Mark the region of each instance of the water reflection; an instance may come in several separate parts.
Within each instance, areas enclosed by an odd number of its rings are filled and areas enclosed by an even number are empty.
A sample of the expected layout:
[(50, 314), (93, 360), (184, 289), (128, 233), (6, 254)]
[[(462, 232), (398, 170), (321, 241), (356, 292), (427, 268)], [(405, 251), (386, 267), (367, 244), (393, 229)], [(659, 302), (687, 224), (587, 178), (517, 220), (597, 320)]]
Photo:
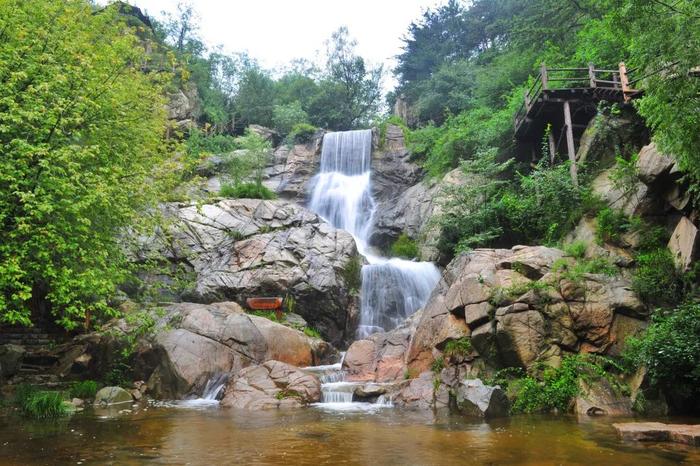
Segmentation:
[(28, 422), (13, 416), (0, 418), (0, 464), (145, 464), (238, 464), (303, 465), (333, 464), (348, 465), (516, 464), (524, 465), (570, 464), (593, 465), (614, 464), (618, 466), (648, 464), (700, 464), (700, 449), (674, 445), (621, 443), (615, 436), (609, 420), (578, 422), (575, 418), (521, 417), (485, 422), (447, 415), (437, 415), (388, 409), (376, 413), (356, 412), (327, 412), (317, 409), (253, 412), (216, 409), (184, 409), (180, 407), (152, 407), (148, 409), (105, 417), (100, 413), (86, 412), (57, 423)]

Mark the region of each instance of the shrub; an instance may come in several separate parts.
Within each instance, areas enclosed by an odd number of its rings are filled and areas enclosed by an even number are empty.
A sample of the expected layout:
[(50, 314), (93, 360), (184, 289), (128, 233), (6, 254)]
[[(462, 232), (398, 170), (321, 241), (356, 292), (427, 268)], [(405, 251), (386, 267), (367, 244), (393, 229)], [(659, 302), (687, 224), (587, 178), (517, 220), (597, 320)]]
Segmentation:
[(588, 244), (584, 241), (576, 241), (564, 246), (564, 252), (568, 255), (577, 259), (583, 258), (587, 249)]
[(628, 338), (624, 356), (630, 367), (646, 367), (652, 384), (671, 391), (685, 398), (700, 398), (700, 304), (685, 304), (671, 311), (657, 310), (652, 316), (652, 322), (641, 337)]
[(68, 413), (68, 409), (60, 392), (50, 391), (33, 391), (25, 396), (20, 405), (20, 409), (24, 415), (38, 419), (49, 418), (54, 418), (63, 416)]
[(220, 196), (228, 198), (262, 199), (274, 199), (277, 197), (275, 193), (265, 186), (254, 183), (241, 183), (235, 184), (223, 184), (220, 189)]
[(76, 382), (71, 385), (69, 393), (70, 397), (73, 398), (90, 399), (94, 398), (97, 392), (98, 388), (98, 382), (91, 380), (86, 380), (84, 381)]
[(391, 246), (390, 252), (393, 257), (398, 257), (408, 259), (413, 259), (419, 256), (419, 250), (416, 242), (403, 232)]
[(622, 235), (631, 230), (632, 225), (629, 218), (623, 212), (609, 208), (604, 208), (598, 212), (596, 219), (597, 223), (596, 236), (597, 243), (601, 245), (605, 243), (619, 244)]
[(197, 128), (193, 128), (190, 132), (186, 144), (186, 149), (188, 156), (192, 159), (197, 159), (203, 154), (218, 154), (230, 152), (239, 148), (238, 144), (233, 136), (221, 134), (209, 134)]
[(435, 359), (431, 365), (431, 371), (436, 374), (439, 374), (445, 367), (445, 362), (444, 357), (440, 356)]
[(683, 298), (682, 276), (677, 270), (672, 255), (668, 249), (661, 247), (649, 252), (639, 253), (636, 258), (637, 266), (633, 273), (632, 284), (634, 291), (646, 302), (654, 304), (674, 304), (680, 302)]
[(362, 264), (360, 256), (353, 256), (348, 262), (345, 267), (340, 273), (346, 284), (350, 293), (354, 293), (359, 291), (361, 286), (362, 280), (361, 274)]
[(557, 411), (561, 413), (567, 412), (571, 406), (573, 400), (580, 392), (580, 379), (592, 382), (605, 378), (615, 390), (622, 390), (622, 387), (606, 369), (611, 368), (617, 370), (623, 369), (608, 359), (582, 354), (576, 355), (569, 355), (563, 358), (560, 367), (546, 367), (539, 373), (528, 375), (508, 382), (515, 399), (511, 408), (512, 413), (528, 413)]
[(444, 348), (444, 355), (449, 358), (457, 356), (466, 356), (471, 353), (472, 349), (471, 339), (468, 337), (464, 337), (456, 340), (451, 340), (447, 342)]
[(294, 126), (288, 135), (287, 140), (291, 143), (296, 143), (300, 144), (310, 142), (318, 130), (315, 126), (305, 123), (295, 124)]
[(282, 105), (275, 105), (273, 109), (273, 116), (272, 120), (275, 131), (276, 130), (283, 136), (287, 135), (296, 127), (301, 124), (308, 124), (308, 114), (303, 110), (301, 105), (297, 100), (291, 103)]

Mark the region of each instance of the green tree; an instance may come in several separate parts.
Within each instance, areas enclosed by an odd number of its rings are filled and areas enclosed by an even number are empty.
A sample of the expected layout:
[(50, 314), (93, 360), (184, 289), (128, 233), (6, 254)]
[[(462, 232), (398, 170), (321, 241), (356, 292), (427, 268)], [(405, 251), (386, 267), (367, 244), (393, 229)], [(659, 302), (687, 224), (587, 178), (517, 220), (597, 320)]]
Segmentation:
[(319, 85), (319, 94), (312, 100), (308, 112), (314, 125), (337, 130), (346, 130), (356, 128), (368, 124), (377, 113), (381, 104), (381, 89), (382, 67), (369, 68), (364, 59), (355, 53), (356, 42), (350, 38), (346, 27), (342, 27), (333, 33), (327, 44), (327, 54), (326, 67)]
[(236, 110), (243, 125), (256, 124), (262, 125), (268, 127), (272, 126), (274, 109), (275, 91), (274, 82), (268, 72), (256, 66), (252, 66), (244, 71), (241, 77), (239, 86), (235, 101)]
[(275, 105), (273, 109), (273, 123), (274, 129), (278, 131), (283, 136), (288, 135), (296, 125), (301, 124), (308, 123), (308, 115), (302, 108), (300, 102), (295, 101), (291, 103), (283, 105)]
[(139, 65), (145, 61), (144, 48), (113, 7), (97, 11), (85, 0), (7, 0), (0, 2), (0, 148), (0, 321), (29, 325), (33, 313), (50, 311), (60, 324), (71, 329), (90, 312), (94, 314), (114, 314), (107, 302), (128, 269), (117, 237), (126, 225), (132, 224), (139, 210), (156, 200), (165, 180), (166, 154), (162, 138), (166, 128), (163, 74), (143, 74)]

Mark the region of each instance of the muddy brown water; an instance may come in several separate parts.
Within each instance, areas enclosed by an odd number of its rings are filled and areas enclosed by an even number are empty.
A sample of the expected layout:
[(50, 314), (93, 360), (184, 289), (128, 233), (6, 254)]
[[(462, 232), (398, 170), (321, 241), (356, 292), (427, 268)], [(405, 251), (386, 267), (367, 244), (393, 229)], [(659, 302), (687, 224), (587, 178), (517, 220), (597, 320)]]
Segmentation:
[(289, 411), (244, 412), (210, 407), (197, 409), (177, 407), (151, 407), (120, 415), (117, 411), (89, 410), (55, 422), (28, 421), (14, 415), (0, 416), (0, 465), (116, 464), (121, 465), (157, 464), (227, 465), (440, 465), (465, 464), (504, 465), (645, 465), (700, 464), (700, 448), (668, 444), (621, 442), (612, 428), (613, 419), (578, 420), (572, 417), (519, 416), (487, 422), (454, 416), (438, 416), (389, 408), (370, 412), (328, 412), (318, 408)]

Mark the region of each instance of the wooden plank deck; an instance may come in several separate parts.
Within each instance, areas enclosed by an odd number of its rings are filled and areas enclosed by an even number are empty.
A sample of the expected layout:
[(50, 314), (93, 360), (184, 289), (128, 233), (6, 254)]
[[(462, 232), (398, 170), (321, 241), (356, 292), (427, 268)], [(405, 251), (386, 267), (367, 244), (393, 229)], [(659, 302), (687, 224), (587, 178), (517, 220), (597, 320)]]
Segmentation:
[(515, 139), (520, 140), (532, 140), (541, 135), (542, 129), (548, 121), (561, 119), (563, 102), (568, 102), (575, 108), (584, 105), (596, 104), (601, 101), (626, 102), (640, 94), (639, 90), (631, 88), (628, 72), (623, 62), (619, 64), (618, 70), (606, 69), (596, 69), (592, 64), (585, 68), (548, 68), (543, 64), (537, 77), (530, 88), (526, 91), (524, 101), (516, 114), (514, 123), (515, 129)]

